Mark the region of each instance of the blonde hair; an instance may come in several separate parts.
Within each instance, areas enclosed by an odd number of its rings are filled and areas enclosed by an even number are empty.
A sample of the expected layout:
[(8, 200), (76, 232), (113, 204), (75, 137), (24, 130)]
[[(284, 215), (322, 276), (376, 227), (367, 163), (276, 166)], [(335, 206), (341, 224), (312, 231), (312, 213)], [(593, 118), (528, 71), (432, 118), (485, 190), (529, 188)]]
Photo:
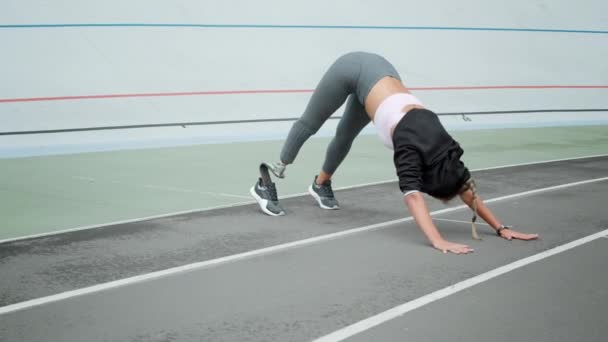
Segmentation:
[(472, 235), (473, 239), (477, 240), (481, 240), (477, 232), (475, 223), (477, 219), (477, 194), (475, 181), (471, 178), (465, 182), (459, 190), (458, 194), (461, 194), (469, 190), (471, 190), (473, 198), (472, 204), (471, 206), (473, 211), (473, 215), (471, 220), (472, 230)]

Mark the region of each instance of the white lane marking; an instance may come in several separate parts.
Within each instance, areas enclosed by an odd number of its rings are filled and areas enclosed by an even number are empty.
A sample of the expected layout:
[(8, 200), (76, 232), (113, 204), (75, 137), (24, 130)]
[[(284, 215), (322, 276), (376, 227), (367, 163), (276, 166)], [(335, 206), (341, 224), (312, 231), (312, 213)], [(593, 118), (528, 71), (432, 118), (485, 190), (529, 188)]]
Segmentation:
[[(145, 281), (156, 279), (174, 274), (217, 265), (225, 263), (277, 252), (293, 248), (329, 240), (377, 229), (383, 229), (395, 224), (413, 221), (412, 217), (399, 219), (328, 234), (259, 249), (214, 259), (189, 264), (127, 278), (122, 279), (74, 290), (0, 307), (0, 315), (37, 306), (75, 297), (115, 288)], [(565, 184), (508, 195), (485, 200), (486, 203), (490, 203), (525, 196), (581, 185), (608, 180), (608, 177), (601, 178)], [(448, 213), (467, 208), (464, 204), (456, 207), (448, 208), (431, 212), (431, 215), (436, 215)]]
[(246, 201), (248, 202), (240, 202), (226, 205), (211, 207), (204, 210), (198, 209), (194, 209), (181, 211), (158, 215), (144, 217), (113, 222), (79, 227), (48, 232), (0, 240), (0, 244), (30, 239), (45, 237), (50, 237), (61, 234), (86, 230), (105, 227), (113, 225), (132, 223), (161, 218), (164, 218), (172, 216), (182, 215), (214, 210), (237, 207), (251, 204), (256, 202)]
[[(496, 166), (469, 170), (472, 172), (486, 171), (506, 168), (510, 168), (514, 167), (536, 165), (541, 164), (558, 162), (565, 161), (571, 161), (590, 158), (608, 157), (608, 154), (601, 154), (597, 155), (593, 155), (578, 157), (548, 160), (532, 162), (502, 165)], [(397, 182), (396, 178), (391, 180), (388, 180), (368, 183), (360, 184), (338, 188), (334, 190), (343, 190), (369, 186), (387, 184)]]
[(608, 229), (553, 248), (531, 256), (519, 260), (449, 286), (413, 300), (348, 326), (329, 334), (316, 339), (312, 342), (334, 342), (341, 341), (405, 314), (406, 313), (451, 295), (504, 274), (527, 265), (560, 253), (592, 241), (597, 239), (608, 233)]
[(249, 196), (230, 194), (226, 193), (212, 192), (193, 190), (167, 186), (153, 185), (143, 185), (144, 188), (154, 189), (156, 190), (176, 192), (209, 195), (221, 197), (230, 197), (242, 199), (250, 199)]
[[(433, 218), (434, 221), (443, 221), (450, 222), (461, 223), (470, 225), (471, 223), (471, 221), (466, 221), (449, 219), (437, 218)], [(489, 224), (481, 222), (477, 222), (474, 224), (478, 225), (482, 225), (489, 226)]]
[(94, 182), (95, 180), (95, 178), (80, 176), (72, 176), (73, 179), (86, 181), (90, 182)]
[[(242, 199), (249, 199), (250, 197), (242, 195), (231, 194), (218, 192), (198, 191), (200, 190), (186, 189), (177, 187), (157, 185), (151, 184), (136, 184), (131, 182), (127, 182), (116, 180), (99, 180), (99, 182), (108, 182), (114, 184), (135, 187), (141, 187), (149, 189), (165, 191), (184, 193), (200, 194), (205, 195), (209, 195), (219, 197), (230, 197)], [(73, 179), (85, 181), (90, 182), (95, 182), (98, 180), (96, 178), (80, 176), (72, 176)]]
[[(121, 224), (131, 223), (160, 218), (164, 218), (172, 216), (202, 212), (220, 209), (237, 207), (247, 205), (256, 204), (254, 200), (243, 202), (239, 202), (227, 205), (204, 208), (199, 208), (190, 210), (173, 212), (163, 214), (110, 222), (100, 224), (84, 226), (41, 233), (5, 239), (0, 239), (0, 244), (22, 240), (56, 235), (84, 230), (99, 228)], [(492, 170), (498, 169), (541, 164), (564, 161), (568, 161), (591, 158), (607, 157), (608, 154), (604, 154), (562, 159), (558, 159), (542, 161), (507, 165), (471, 170), (473, 172)], [(396, 180), (388, 180), (377, 182), (360, 184), (351, 186), (340, 187), (333, 190), (337, 191), (352, 189), (363, 187), (386, 184), (396, 182)], [(299, 193), (291, 195), (279, 197), (282, 199), (300, 197), (310, 195), (307, 193)]]

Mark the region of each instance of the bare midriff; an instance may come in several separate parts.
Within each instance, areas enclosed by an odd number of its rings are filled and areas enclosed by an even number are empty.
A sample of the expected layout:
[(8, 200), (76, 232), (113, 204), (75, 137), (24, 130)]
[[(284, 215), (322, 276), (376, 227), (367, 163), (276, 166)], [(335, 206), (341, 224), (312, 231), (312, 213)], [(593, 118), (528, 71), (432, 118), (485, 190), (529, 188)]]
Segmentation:
[[(368, 95), (365, 102), (365, 108), (368, 115), (373, 122), (374, 116), (378, 108), (383, 101), (383, 100), (392, 95), (398, 93), (411, 93), (399, 80), (389, 76), (386, 76), (381, 79), (373, 86)], [(407, 112), (412, 109), (417, 108), (425, 108), (419, 105), (412, 104), (405, 106), (402, 110), (402, 112)]]

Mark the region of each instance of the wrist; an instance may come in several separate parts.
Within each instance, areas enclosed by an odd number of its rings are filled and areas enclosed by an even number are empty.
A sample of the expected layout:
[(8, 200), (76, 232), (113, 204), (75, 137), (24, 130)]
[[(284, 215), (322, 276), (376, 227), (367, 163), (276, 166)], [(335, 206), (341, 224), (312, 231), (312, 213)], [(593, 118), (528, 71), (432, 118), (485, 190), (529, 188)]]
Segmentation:
[(496, 232), (498, 236), (501, 236), (502, 231), (508, 229), (512, 228), (511, 227), (506, 225), (502, 225), (502, 224), (496, 228)]
[(431, 243), (431, 245), (435, 247), (439, 245), (443, 242), (446, 241), (441, 237), (433, 239), (429, 239)]

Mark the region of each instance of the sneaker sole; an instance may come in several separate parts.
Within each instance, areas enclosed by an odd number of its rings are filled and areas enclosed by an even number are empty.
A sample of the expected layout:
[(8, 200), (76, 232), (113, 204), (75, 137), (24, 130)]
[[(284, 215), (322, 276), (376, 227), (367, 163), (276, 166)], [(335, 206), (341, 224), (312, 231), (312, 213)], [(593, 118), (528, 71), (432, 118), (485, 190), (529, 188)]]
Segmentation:
[(308, 190), (311, 195), (317, 202), (322, 209), (331, 210), (335, 210), (339, 209), (339, 206), (329, 207), (323, 204), (319, 195), (315, 192), (314, 191), (311, 184), (308, 189)]
[(252, 196), (257, 202), (264, 213), (271, 216), (281, 216), (285, 215), (285, 214), (284, 210), (279, 213), (274, 213), (267, 209), (266, 207), (268, 203), (268, 200), (261, 198), (255, 191), (255, 185), (250, 189), (250, 193)]

